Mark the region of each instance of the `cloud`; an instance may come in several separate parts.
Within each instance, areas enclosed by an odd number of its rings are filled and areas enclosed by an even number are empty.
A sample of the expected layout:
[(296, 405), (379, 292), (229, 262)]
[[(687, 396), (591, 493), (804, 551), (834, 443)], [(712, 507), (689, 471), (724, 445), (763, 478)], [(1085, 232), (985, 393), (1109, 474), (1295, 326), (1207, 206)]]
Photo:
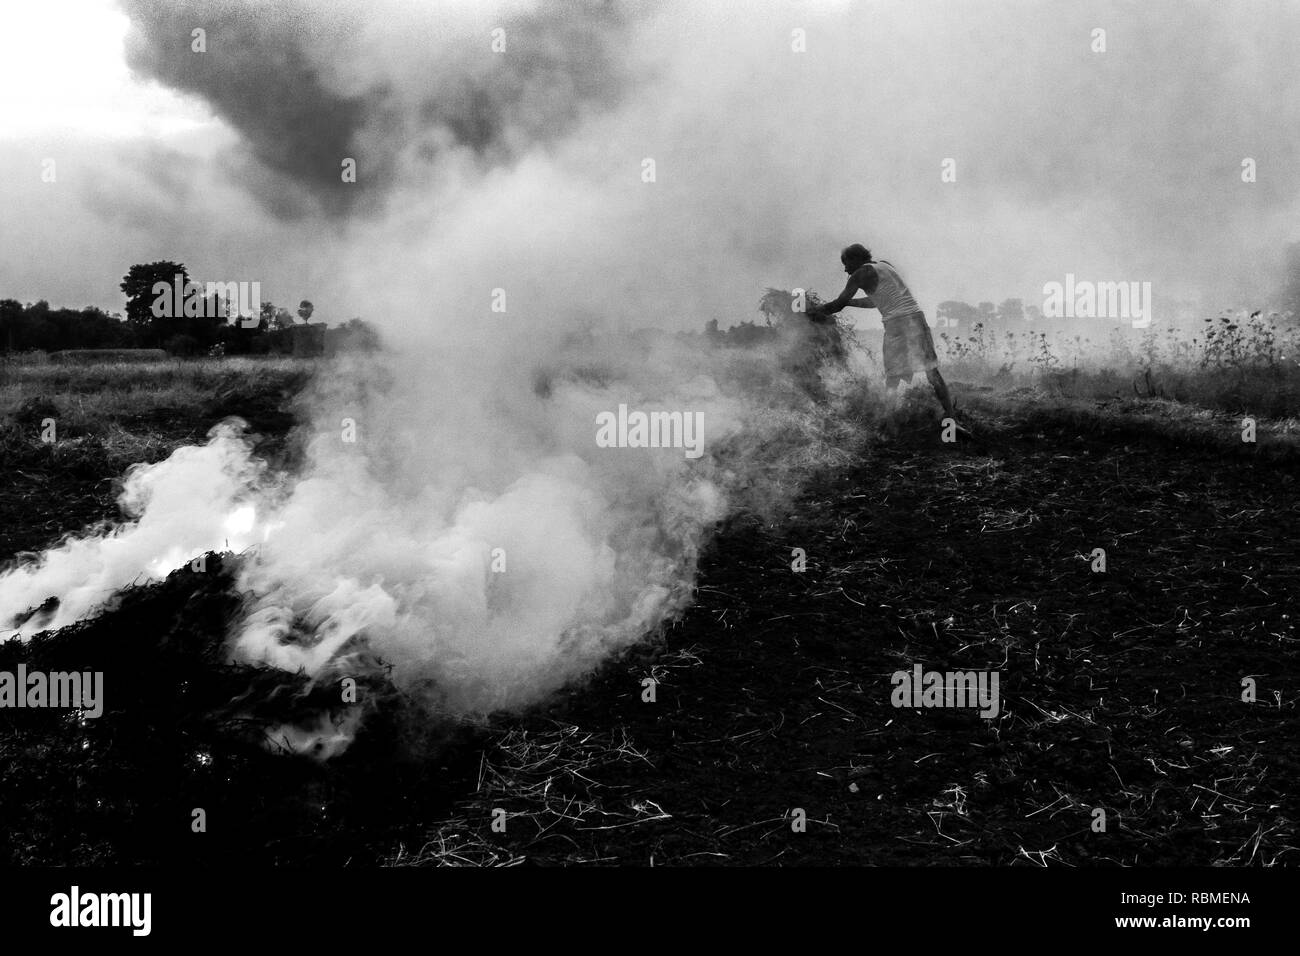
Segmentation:
[[(168, 142), (203, 163), (184, 168), (198, 185), (183, 211), (129, 194), (131, 156), (98, 154), (95, 162), (127, 164), (99, 180), (124, 186), (90, 197), (106, 221), (91, 244), (117, 248), (116, 278), (147, 248), (152, 258), (179, 256), (151, 245), (162, 236), (194, 249), (193, 268), (228, 275), (254, 262), (268, 294), (286, 300), (308, 296), (329, 316), (364, 315), (417, 338), (431, 331), (420, 315), (432, 296), (460, 301), (463, 316), (482, 316), (493, 287), (508, 287), (519, 318), (536, 323), (596, 313), (612, 322), (686, 328), (747, 318), (762, 287), (799, 285), (834, 292), (839, 247), (860, 240), (899, 265), (927, 309), (946, 299), (1030, 298), (1067, 272), (1098, 279), (1153, 281), (1156, 298), (1204, 293), (1206, 307), (1260, 300), (1276, 279), (1270, 272), (1300, 213), (1300, 59), (1292, 55), (1300, 8), (1286, 2), (1233, 7), (1196, 2), (972, 5), (918, 0), (901, 3), (527, 3), (283, 2), (150, 3), (122, 0), (131, 17), (130, 60), (137, 72), (208, 104), (229, 130), (201, 147)], [(0, 184), (31, 216), (14, 229), (43, 230), (38, 194), (29, 177)], [(52, 299), (72, 282), (45, 262), (9, 265)], [(190, 30), (208, 30), (208, 54), (190, 53)], [(343, 154), (359, 161), (355, 185), (339, 177)], [(1248, 156), (1259, 164), (1258, 182), (1242, 183), (1240, 163)], [(957, 161), (957, 182), (939, 178), (946, 157)], [(108, 233), (116, 202), (129, 231)], [(640, 181), (645, 158), (657, 162), (656, 183)], [(505, 29), (506, 52), (491, 52), (492, 30)], [(791, 51), (796, 28), (807, 31), (807, 53)], [(1091, 49), (1096, 28), (1106, 29), (1106, 53)]]
[[(144, 0), (121, 0), (133, 24), (127, 39), (128, 63), (137, 73), (199, 97), (242, 136), (252, 157), (267, 173), (248, 177), (250, 186), (274, 216), (301, 219), (316, 209), (333, 218), (369, 208), (389, 194), (407, 156), (428, 161), (447, 149), (466, 149), (486, 167), (511, 162), (523, 148), (563, 135), (584, 109), (608, 106), (617, 100), (622, 79), (610, 47), (625, 21), (617, 6), (593, 2), (556, 6), (413, 4), (391, 0), (320, 3), (291, 0), (270, 4), (253, 0), (197, 0), (159, 4)], [(361, 171), (355, 184), (343, 183), (340, 165), (346, 157), (356, 160)], [(507, 53), (492, 52), (490, 29), (502, 29)], [(204, 29), (206, 52), (192, 51), (191, 34)]]

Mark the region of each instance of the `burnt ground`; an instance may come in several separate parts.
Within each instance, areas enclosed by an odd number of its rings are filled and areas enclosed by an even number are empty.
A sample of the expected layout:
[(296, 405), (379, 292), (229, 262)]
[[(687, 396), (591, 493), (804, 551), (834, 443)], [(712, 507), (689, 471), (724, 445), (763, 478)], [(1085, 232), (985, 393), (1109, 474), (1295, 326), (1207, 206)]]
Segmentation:
[[(963, 389), (982, 440), (943, 445), (930, 412), (915, 407), (878, 422), (879, 438), (854, 468), (813, 482), (790, 516), (775, 525), (741, 517), (720, 530), (702, 562), (697, 603), (676, 624), (541, 709), (462, 727), (415, 709), (378, 678), (362, 689), (370, 715), (348, 753), (325, 764), (266, 752), (262, 728), (310, 712), (338, 693), (291, 676), (225, 664), (221, 637), (238, 601), (215, 555), (206, 574), (179, 571), (162, 584), (130, 591), (115, 611), (29, 643), (0, 645), (0, 668), (103, 669), (114, 698), (95, 722), (50, 712), (0, 711), (0, 860), (9, 863), (434, 863), (1179, 865), (1296, 864), (1299, 769), (1296, 610), (1300, 508), (1294, 447), (1280, 443), (1241, 444), (1233, 424), (1166, 404), (1134, 402), (1083, 409)], [(45, 494), (4, 497), (4, 556), (111, 513), (110, 482), (26, 463)], [(988, 721), (970, 710), (894, 708), (889, 675), (918, 663), (928, 670), (998, 670), (1002, 713)], [(192, 808), (207, 810), (208, 833), (191, 833)], [(791, 549), (806, 549), (807, 571), (791, 571)], [(1094, 573), (1088, 555), (1104, 547), (1108, 569)], [(1257, 700), (1243, 702), (1243, 678), (1254, 678)], [(1094, 808), (1106, 811), (1105, 832), (1093, 831)], [(806, 832), (791, 828), (794, 808), (806, 814)], [(654, 702), (643, 701), (645, 677), (656, 679)], [(505, 811), (506, 833), (490, 827), (496, 809)], [(67, 511), (64, 491), (83, 503)]]

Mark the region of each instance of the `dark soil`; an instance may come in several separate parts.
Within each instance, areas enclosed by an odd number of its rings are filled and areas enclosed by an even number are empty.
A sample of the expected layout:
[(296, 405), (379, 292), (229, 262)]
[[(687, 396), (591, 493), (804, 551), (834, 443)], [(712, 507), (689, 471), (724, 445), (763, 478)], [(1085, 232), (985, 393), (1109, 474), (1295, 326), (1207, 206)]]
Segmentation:
[[(326, 764), (267, 752), (263, 730), (337, 702), (337, 688), (309, 686), (304, 678), (226, 664), (221, 646), (239, 600), (217, 555), (204, 573), (182, 570), (161, 584), (128, 592), (114, 611), (30, 643), (0, 645), (0, 668), (105, 670), (109, 698), (104, 717), (84, 722), (59, 712), (0, 711), (0, 861), (8, 863), (282, 863), (595, 862), (637, 864), (1295, 864), (1300, 763), (1294, 597), (1300, 584), (1300, 498), (1291, 459), (1169, 434), (1142, 417), (1057, 415), (1040, 407), (997, 411), (989, 402), (974, 422), (980, 443), (943, 444), (925, 415), (895, 415), (857, 467), (819, 480), (779, 526), (741, 517), (720, 531), (702, 562), (697, 603), (671, 628), (540, 710), (463, 728), (416, 709), (377, 677), (362, 688), (368, 719), (347, 753)], [(1, 558), (46, 544), (88, 520), (112, 516), (111, 476), (75, 477), (52, 470), (3, 484)], [(890, 675), (919, 663), (927, 670), (997, 670), (1002, 712), (990, 721), (970, 710), (894, 708)], [(208, 833), (191, 832), (193, 808), (207, 811)], [(792, 548), (807, 551), (807, 571), (792, 571)], [(1090, 569), (1093, 548), (1106, 549), (1106, 572)], [(258, 408), (268, 432), (289, 424)], [(491, 830), (495, 809), (506, 810), (506, 833)], [(1246, 677), (1257, 683), (1255, 703), (1241, 700)], [(1094, 808), (1106, 811), (1106, 831), (1093, 832)], [(643, 701), (645, 677), (656, 679), (654, 703)], [(806, 815), (806, 833), (791, 827), (796, 807)]]
[[(609, 788), (604, 801), (655, 801), (673, 820), (588, 836), (579, 855), (625, 861), (768, 863), (1181, 864), (1295, 862), (1298, 648), (1295, 631), (1300, 505), (1294, 472), (1229, 458), (1206, 458), (1157, 439), (1119, 443), (1104, 435), (1029, 429), (1010, 422), (986, 456), (916, 440), (880, 447), (856, 469), (810, 492), (800, 513), (778, 529), (734, 529), (720, 538), (701, 574), (701, 601), (666, 638), (667, 649), (691, 647), (701, 665), (666, 673), (655, 704), (641, 703), (640, 688), (619, 674), (575, 696), (558, 717), (584, 727), (620, 724), (654, 767), (619, 765), (592, 774)], [(1003, 712), (990, 722), (970, 711), (894, 709), (889, 675), (917, 663), (927, 670), (999, 670)], [(812, 565), (803, 575), (789, 570), (791, 548), (806, 548)], [(807, 833), (794, 834), (786, 816), (794, 806), (807, 811)], [(1083, 555), (1104, 547), (1108, 571), (1094, 574)], [(1258, 682), (1257, 703), (1241, 701), (1245, 676)], [(1107, 832), (1092, 832), (1093, 807), (1106, 810)], [(558, 859), (564, 832), (542, 842)]]

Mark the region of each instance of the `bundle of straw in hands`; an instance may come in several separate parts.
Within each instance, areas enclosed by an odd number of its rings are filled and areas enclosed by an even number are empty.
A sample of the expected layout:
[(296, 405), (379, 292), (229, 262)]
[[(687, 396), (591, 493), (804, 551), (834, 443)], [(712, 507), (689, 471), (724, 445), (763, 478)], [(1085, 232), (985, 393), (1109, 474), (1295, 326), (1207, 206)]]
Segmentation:
[(819, 311), (825, 303), (813, 292), (805, 292), (803, 298), (804, 309), (800, 310), (795, 309), (795, 295), (785, 290), (768, 288), (760, 301), (760, 309), (767, 317), (769, 322), (785, 322), (800, 318), (823, 322), (830, 318)]

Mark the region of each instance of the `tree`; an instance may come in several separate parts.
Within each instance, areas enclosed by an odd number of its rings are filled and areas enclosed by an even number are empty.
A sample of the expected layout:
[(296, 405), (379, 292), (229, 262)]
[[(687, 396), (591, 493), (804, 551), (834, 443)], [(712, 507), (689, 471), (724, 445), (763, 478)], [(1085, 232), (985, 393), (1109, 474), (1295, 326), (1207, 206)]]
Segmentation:
[(278, 307), (269, 301), (261, 303), (259, 329), (263, 331), (274, 329), (281, 329), (291, 327), (293, 323), (291, 314), (286, 308)]
[(1023, 325), (1025, 318), (1023, 300), (1018, 298), (1012, 298), (1003, 301), (998, 307), (998, 319), (1005, 325)]
[[(181, 277), (180, 284), (183, 294), (189, 285), (189, 277), (183, 264), (165, 260), (131, 266), (119, 287), (127, 297), (126, 315), (128, 324), (135, 332), (141, 343), (157, 347), (165, 337), (169, 338), (176, 333), (175, 325), (169, 325), (170, 318), (153, 316), (152, 306), (157, 297), (153, 290), (155, 284), (161, 282), (173, 289), (177, 274)], [(181, 303), (173, 303), (177, 316), (181, 315)]]
[(967, 303), (955, 300), (949, 300), (940, 303), (936, 314), (940, 327), (963, 327), (970, 328), (978, 319), (979, 311)]
[(358, 317), (350, 320), (342, 326), (351, 348), (363, 350), (374, 350), (379, 348), (381, 344), (381, 338), (376, 328)]
[(171, 324), (174, 334), (168, 338), (177, 337), (193, 339), (197, 344), (195, 351), (187, 354), (204, 353), (220, 340), (222, 330), (228, 327), (228, 309), (216, 293), (201, 299), (201, 307), (198, 315), (184, 316), (177, 320), (173, 320)]
[(39, 349), (49, 351), (72, 349), (124, 348), (136, 344), (131, 330), (120, 316), (106, 313), (92, 305), (79, 310), (66, 308), (52, 309), (45, 300), (23, 306), (14, 299), (0, 300), (0, 351)]
[(15, 343), (20, 334), (23, 317), (23, 307), (17, 300), (9, 299), (0, 300), (0, 346), (6, 351), (11, 351), (18, 347)]

